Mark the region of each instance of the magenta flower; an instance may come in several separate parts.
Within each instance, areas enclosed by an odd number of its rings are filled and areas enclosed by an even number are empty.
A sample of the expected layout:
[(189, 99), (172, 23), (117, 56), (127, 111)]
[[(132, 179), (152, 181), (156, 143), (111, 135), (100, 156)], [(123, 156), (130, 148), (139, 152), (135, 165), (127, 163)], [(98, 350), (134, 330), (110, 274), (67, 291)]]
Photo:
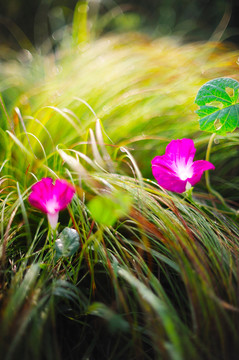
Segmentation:
[(29, 201), (31, 205), (37, 208), (43, 212), (47, 214), (49, 223), (53, 229), (55, 229), (58, 221), (59, 211), (65, 209), (72, 199), (73, 195), (75, 194), (75, 190), (73, 186), (66, 181), (61, 179), (57, 179), (54, 184), (52, 178), (43, 178), (32, 186), (32, 191), (29, 197)]
[(153, 175), (157, 181), (160, 186), (167, 190), (173, 191), (174, 192), (181, 193), (193, 186), (200, 180), (204, 171), (211, 169), (215, 169), (214, 165), (209, 162), (204, 160), (200, 160), (193, 162), (193, 159), (196, 151), (194, 144), (192, 140), (184, 138), (180, 140), (173, 140), (167, 145), (165, 155), (160, 156), (156, 156), (152, 161), (152, 169)]

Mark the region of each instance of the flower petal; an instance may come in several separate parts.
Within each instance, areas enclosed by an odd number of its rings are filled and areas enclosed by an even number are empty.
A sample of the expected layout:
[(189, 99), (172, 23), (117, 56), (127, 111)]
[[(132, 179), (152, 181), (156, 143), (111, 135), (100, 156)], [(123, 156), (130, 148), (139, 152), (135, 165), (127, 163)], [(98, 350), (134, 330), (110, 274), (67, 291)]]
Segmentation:
[(151, 164), (153, 165), (157, 165), (164, 166), (164, 167), (172, 170), (173, 172), (173, 167), (174, 163), (172, 159), (171, 157), (170, 159), (170, 157), (166, 155), (161, 155), (163, 156), (157, 156), (152, 159)]
[(199, 182), (202, 176), (204, 171), (209, 170), (214, 170), (215, 168), (215, 166), (211, 163), (209, 161), (203, 160), (197, 160), (199, 161), (195, 161), (191, 166), (191, 167), (193, 171), (193, 176), (187, 180), (189, 181), (192, 186)]
[(29, 197), (29, 201), (32, 206), (35, 207), (45, 213), (47, 213), (47, 210), (46, 205), (44, 199), (45, 198), (40, 197), (36, 192), (32, 192)]
[(52, 185), (53, 180), (50, 178), (42, 178), (41, 180), (36, 183), (32, 186), (32, 192), (29, 197), (29, 201), (31, 205), (37, 208), (42, 211), (42, 212), (47, 213), (46, 202), (51, 198), (52, 194), (53, 184)]
[(214, 165), (207, 161), (201, 160), (194, 162), (193, 161), (194, 156), (196, 151), (194, 144), (192, 140), (184, 138), (180, 140), (173, 140), (167, 145), (165, 155), (160, 156), (156, 156), (152, 161), (152, 170), (153, 174), (157, 181), (159, 185), (168, 190), (180, 193), (184, 192), (190, 185), (194, 185), (201, 180), (202, 175), (205, 170), (214, 169)]
[(40, 200), (46, 200), (51, 198), (52, 194), (53, 184), (53, 180), (50, 178), (42, 178), (41, 180), (36, 183), (32, 186), (32, 192), (34, 193), (42, 199)]
[(169, 157), (162, 155), (164, 156), (159, 156), (157, 157), (152, 160), (152, 169), (153, 175), (157, 181), (159, 185), (163, 187), (164, 189), (175, 192), (181, 193), (185, 191), (186, 187), (187, 180), (181, 180), (168, 164), (166, 159)]
[(59, 208), (58, 206), (58, 211), (62, 210), (67, 207), (75, 193), (75, 190), (73, 186), (66, 181), (61, 179), (62, 180), (57, 179), (54, 187), (53, 194), (56, 198), (58, 200)]
[(49, 223), (52, 229), (55, 229), (57, 226), (59, 216), (59, 212), (57, 212), (53, 214), (47, 214), (48, 220)]
[(194, 146), (193, 140), (185, 138), (177, 140), (173, 140), (167, 145), (165, 155), (166, 155), (172, 159), (176, 166), (184, 167), (184, 166), (192, 164), (194, 156), (195, 156), (196, 149)]
[(31, 205), (37, 208), (43, 212), (49, 214), (53, 215), (57, 213), (67, 207), (73, 196), (75, 192), (74, 187), (66, 181), (61, 179), (62, 180), (56, 180), (55, 184), (53, 184), (53, 180), (50, 178), (43, 178), (32, 186), (32, 192), (29, 197), (29, 201)]

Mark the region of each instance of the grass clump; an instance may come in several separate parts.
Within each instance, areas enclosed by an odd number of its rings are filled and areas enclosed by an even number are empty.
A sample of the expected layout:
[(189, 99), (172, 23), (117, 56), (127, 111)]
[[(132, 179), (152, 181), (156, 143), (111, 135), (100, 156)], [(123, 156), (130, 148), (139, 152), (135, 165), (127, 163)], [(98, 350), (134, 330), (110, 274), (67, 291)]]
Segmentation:
[[(1, 304), (1, 352), (6, 360), (15, 359), (21, 353), (24, 359), (183, 359), (236, 359), (238, 352), (238, 247), (239, 231), (238, 224), (213, 196), (206, 194), (203, 181), (191, 198), (164, 191), (152, 179), (150, 161), (155, 155), (163, 153), (165, 146), (170, 140), (185, 137), (195, 138), (199, 156), (204, 157), (208, 137), (199, 133), (195, 113), (194, 99), (199, 87), (206, 81), (217, 76), (236, 76), (238, 53), (220, 45), (212, 44), (181, 44), (174, 39), (165, 38), (152, 41), (138, 34), (106, 36), (75, 48), (64, 47), (43, 57), (37, 54), (7, 62), (3, 61), (0, 74), (2, 99), (1, 115), (1, 242), (0, 246), (1, 270), (0, 300)], [(76, 193), (70, 206), (60, 213), (58, 233), (55, 238), (48, 227), (45, 215), (32, 208), (28, 201), (31, 185), (45, 176), (66, 179), (76, 187)], [(217, 137), (211, 157), (216, 169), (212, 179), (229, 204), (237, 208), (238, 195), (231, 192), (238, 184), (238, 174), (235, 169), (238, 133), (234, 132), (229, 138)], [(79, 248), (73, 255), (56, 257), (54, 241), (66, 227), (76, 230), (79, 236)]]

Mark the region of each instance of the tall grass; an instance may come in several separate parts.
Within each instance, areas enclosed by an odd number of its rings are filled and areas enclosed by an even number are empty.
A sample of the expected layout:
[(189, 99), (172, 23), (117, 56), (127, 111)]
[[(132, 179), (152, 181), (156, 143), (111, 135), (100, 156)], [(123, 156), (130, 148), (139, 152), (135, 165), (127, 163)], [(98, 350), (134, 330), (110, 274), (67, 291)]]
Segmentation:
[[(198, 158), (204, 158), (208, 136), (199, 132), (194, 103), (194, 98), (200, 86), (209, 79), (219, 76), (231, 76), (237, 79), (237, 51), (218, 44), (181, 44), (178, 39), (164, 38), (153, 41), (139, 34), (111, 35), (71, 48), (66, 38), (60, 49), (45, 56), (23, 51), (10, 61), (2, 60), (0, 71), (2, 100), (0, 138), (1, 180), (1, 276), (0, 300), (1, 304), (1, 325), (0, 347), (3, 358), (8, 360), (19, 358), (19, 353), (25, 359), (183, 359), (236, 359), (238, 352), (238, 271), (239, 231), (238, 224), (216, 199), (205, 192), (204, 181), (194, 190), (193, 199), (165, 191), (152, 180), (150, 161), (157, 154), (162, 154), (166, 145), (171, 139), (189, 137), (194, 138), (198, 151)], [(75, 228), (80, 236), (80, 249), (71, 257), (55, 258), (55, 252), (45, 216), (31, 207), (27, 200), (33, 183), (45, 176), (64, 178), (75, 185), (77, 193), (68, 209), (60, 214), (59, 232), (66, 227)], [(236, 132), (226, 138), (217, 137), (213, 149), (211, 160), (216, 166), (212, 180), (231, 206), (237, 209), (238, 193), (237, 148), (238, 136)], [(96, 197), (103, 201), (106, 197), (118, 206), (120, 214), (110, 227), (101, 220), (95, 221), (89, 205)], [(126, 209), (117, 194), (130, 200), (130, 208)]]

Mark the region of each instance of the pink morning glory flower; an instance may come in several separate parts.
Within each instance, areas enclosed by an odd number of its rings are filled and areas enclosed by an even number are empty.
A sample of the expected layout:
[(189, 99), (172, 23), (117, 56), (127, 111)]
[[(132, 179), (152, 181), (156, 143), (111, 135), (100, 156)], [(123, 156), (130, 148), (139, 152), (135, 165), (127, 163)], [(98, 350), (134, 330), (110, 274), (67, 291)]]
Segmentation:
[(160, 186), (167, 190), (179, 193), (181, 193), (193, 186), (200, 181), (202, 175), (205, 170), (215, 169), (214, 165), (208, 161), (203, 160), (193, 161), (196, 150), (194, 146), (193, 140), (184, 138), (180, 140), (173, 140), (168, 144), (166, 148), (165, 155), (160, 156), (156, 156), (152, 161), (152, 169), (153, 175), (157, 181)]
[(43, 178), (32, 186), (32, 191), (29, 197), (30, 204), (43, 212), (47, 214), (49, 223), (53, 229), (55, 229), (58, 221), (59, 211), (65, 209), (72, 199), (75, 193), (74, 187), (65, 180), (61, 179), (57, 179), (54, 184), (52, 178)]

